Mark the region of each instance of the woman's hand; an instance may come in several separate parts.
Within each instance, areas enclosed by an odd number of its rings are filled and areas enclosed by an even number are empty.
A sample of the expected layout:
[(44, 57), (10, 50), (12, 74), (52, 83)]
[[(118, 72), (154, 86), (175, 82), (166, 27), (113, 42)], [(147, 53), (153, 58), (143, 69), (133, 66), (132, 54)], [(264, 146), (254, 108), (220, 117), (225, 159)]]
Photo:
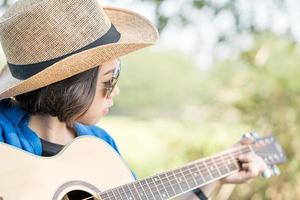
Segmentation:
[[(238, 184), (245, 183), (250, 181), (268, 169), (267, 165), (265, 163), (262, 158), (253, 153), (249, 153), (247, 154), (243, 154), (237, 157), (241, 164), (241, 170), (238, 172), (221, 179), (221, 183)], [(251, 143), (251, 139), (245, 139), (241, 141), (241, 145), (246, 145)]]

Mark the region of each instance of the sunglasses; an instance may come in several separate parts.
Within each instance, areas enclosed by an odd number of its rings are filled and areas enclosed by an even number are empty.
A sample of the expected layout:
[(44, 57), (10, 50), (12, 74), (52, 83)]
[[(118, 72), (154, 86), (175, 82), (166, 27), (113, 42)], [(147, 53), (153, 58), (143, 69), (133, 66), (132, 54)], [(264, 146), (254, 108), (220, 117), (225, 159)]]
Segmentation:
[(111, 80), (106, 82), (104, 86), (104, 92), (103, 96), (106, 98), (110, 98), (113, 91), (118, 81), (119, 75), (120, 77), (121, 66), (121, 62), (119, 59), (117, 62), (117, 65), (114, 70), (112, 74), (112, 76)]

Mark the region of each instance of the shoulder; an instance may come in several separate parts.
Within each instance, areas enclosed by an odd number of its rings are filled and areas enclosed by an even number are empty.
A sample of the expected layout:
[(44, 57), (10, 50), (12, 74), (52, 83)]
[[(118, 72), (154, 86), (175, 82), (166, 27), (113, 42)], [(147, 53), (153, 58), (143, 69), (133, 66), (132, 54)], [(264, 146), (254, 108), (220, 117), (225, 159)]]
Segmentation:
[(19, 124), (23, 118), (26, 114), (23, 110), (10, 99), (2, 99), (4, 100), (0, 100), (0, 126), (2, 134), (4, 133), (9, 134), (15, 132), (14, 129), (18, 127)]
[(2, 99), (4, 100), (0, 100), (0, 122), (4, 120), (6, 120), (8, 121), (15, 126), (17, 126), (26, 114), (26, 112), (20, 108), (17, 104), (12, 101), (14, 100), (8, 99)]
[(95, 125), (91, 125), (93, 126), (88, 126), (89, 129), (90, 127), (90, 129), (95, 135), (96, 136), (105, 140), (106, 142), (107, 140), (110, 144), (114, 144), (115, 146), (115, 142), (111, 135), (105, 130), (100, 127), (99, 127)]
[(24, 111), (15, 103), (10, 99), (0, 100), (0, 141), (22, 149), (35, 154), (39, 155), (39, 138), (32, 132), (25, 128), (27, 125), (28, 120), (27, 113)]

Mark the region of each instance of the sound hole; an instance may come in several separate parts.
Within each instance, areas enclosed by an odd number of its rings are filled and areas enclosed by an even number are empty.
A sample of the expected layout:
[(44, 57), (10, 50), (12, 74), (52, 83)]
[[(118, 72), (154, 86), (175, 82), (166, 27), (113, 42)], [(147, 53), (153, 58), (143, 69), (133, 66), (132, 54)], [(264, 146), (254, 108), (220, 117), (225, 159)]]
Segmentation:
[[(64, 196), (63, 200), (80, 200), (91, 197), (92, 196), (91, 194), (84, 191), (77, 190), (73, 190), (75, 191), (72, 191), (68, 193)], [(95, 198), (91, 198), (88, 200), (96, 200)]]

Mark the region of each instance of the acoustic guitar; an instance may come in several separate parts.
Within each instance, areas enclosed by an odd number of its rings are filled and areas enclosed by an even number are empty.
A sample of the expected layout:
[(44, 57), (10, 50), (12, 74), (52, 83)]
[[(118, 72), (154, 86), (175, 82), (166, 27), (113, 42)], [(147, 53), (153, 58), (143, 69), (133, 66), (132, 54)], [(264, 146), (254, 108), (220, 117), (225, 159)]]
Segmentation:
[(274, 137), (270, 136), (262, 138), (256, 138), (254, 143), (249, 145), (244, 145), (227, 150), (213, 156), (191, 162), (182, 167), (164, 172), (136, 181), (133, 176), (130, 170), (124, 161), (107, 143), (100, 139), (90, 136), (82, 136), (75, 139), (70, 144), (66, 145), (58, 155), (51, 157), (40, 157), (3, 143), (0, 144), (0, 200), (90, 200), (95, 199), (100, 200), (159, 200), (170, 199), (196, 188), (237, 172), (240, 168), (237, 158), (238, 155), (253, 152), (262, 157), (268, 165), (273, 166), (275, 173), (279, 173), (274, 164), (286, 162), (286, 157), (282, 148), (276, 141)]

